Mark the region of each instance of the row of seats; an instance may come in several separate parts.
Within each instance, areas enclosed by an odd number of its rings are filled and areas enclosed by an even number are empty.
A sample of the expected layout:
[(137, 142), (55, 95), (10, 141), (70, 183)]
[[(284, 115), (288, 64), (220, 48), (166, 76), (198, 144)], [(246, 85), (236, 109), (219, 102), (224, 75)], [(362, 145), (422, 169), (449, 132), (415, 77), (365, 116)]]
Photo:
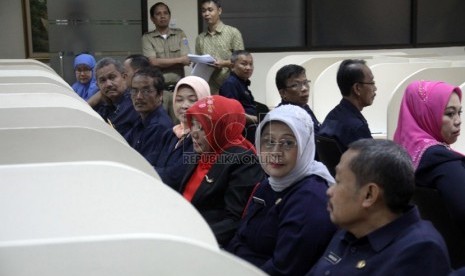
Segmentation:
[(0, 173), (2, 180), (0, 184), (0, 275), (158, 275), (264, 275), (261, 271), (249, 264), (219, 249), (214, 236), (207, 224), (196, 210), (177, 193), (162, 183), (155, 171), (145, 159), (128, 145), (122, 136), (106, 123), (79, 97), (75, 94), (71, 87), (48, 66), (33, 60), (0, 60)]
[[(348, 58), (357, 59), (365, 59), (375, 78), (377, 89), (377, 95), (372, 106), (366, 107), (362, 112), (367, 120), (374, 137), (391, 139), (397, 125), (397, 120), (400, 102), (406, 86), (413, 80), (441, 80), (458, 86), (465, 87), (465, 55), (454, 55), (440, 54), (436, 51), (426, 52), (415, 54), (395, 50), (391, 51), (378, 51), (335, 53), (296, 55), (287, 56), (274, 64), (268, 72), (266, 82), (266, 105), (275, 106), (280, 100), (274, 81), (277, 70), (284, 65), (294, 63), (306, 68), (307, 77), (311, 82), (310, 91), (311, 97), (309, 104), (319, 120), (323, 121), (329, 111), (337, 105), (342, 97), (336, 82), (336, 73), (341, 61)], [(451, 147), (465, 152), (465, 137), (460, 136), (459, 141)]]

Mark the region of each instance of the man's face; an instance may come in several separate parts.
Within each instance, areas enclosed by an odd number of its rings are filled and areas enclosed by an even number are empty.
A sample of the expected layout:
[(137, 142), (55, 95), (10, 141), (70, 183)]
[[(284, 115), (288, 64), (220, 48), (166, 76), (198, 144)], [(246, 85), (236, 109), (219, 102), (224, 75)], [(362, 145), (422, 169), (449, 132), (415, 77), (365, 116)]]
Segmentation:
[(253, 63), (253, 59), (251, 55), (239, 55), (237, 60), (234, 62), (232, 70), (240, 79), (245, 80), (249, 80), (253, 72), (254, 67)]
[(132, 80), (131, 95), (132, 102), (135, 109), (141, 116), (144, 119), (152, 112), (161, 105), (162, 99), (162, 94), (158, 92), (155, 88), (154, 83), (154, 79), (149, 77), (145, 76), (136, 75)]
[(158, 5), (155, 9), (153, 18), (152, 16), (151, 19), (153, 23), (154, 23), (157, 29), (162, 28), (166, 28), (169, 26), (170, 20), (170, 14), (166, 6), (162, 5)]
[(97, 83), (100, 90), (103, 94), (113, 102), (118, 101), (127, 89), (126, 77), (126, 73), (120, 73), (116, 68), (114, 64), (110, 64), (101, 68), (96, 71)]
[(305, 73), (295, 76), (290, 77), (286, 82), (286, 87), (279, 91), (282, 99), (286, 101), (296, 105), (303, 106), (307, 104), (309, 99), (309, 94), (310, 90), (309, 85), (310, 83), (307, 78)]
[(356, 178), (355, 174), (351, 170), (349, 166), (351, 160), (359, 153), (350, 149), (343, 154), (339, 163), (336, 168), (336, 178), (335, 176), (336, 183), (328, 188), (327, 192), (328, 200), (328, 210), (330, 214), (331, 221), (340, 227), (349, 231), (358, 227), (363, 216), (363, 210), (362, 206), (363, 198), (361, 189), (357, 187)]
[(217, 24), (220, 19), (220, 16), (222, 12), (222, 8), (218, 8), (214, 2), (204, 2), (201, 8), (201, 12), (202, 16), (207, 24), (209, 25), (213, 25)]
[(127, 87), (131, 87), (131, 82), (134, 75), (135, 71), (131, 66), (132, 59), (126, 59), (123, 64), (124, 65), (127, 77), (126, 76)]
[(359, 87), (360, 99), (360, 101), (363, 107), (369, 106), (372, 105), (375, 97), (377, 88), (374, 81), (374, 77), (369, 67), (365, 65), (363, 67), (364, 78), (362, 82), (358, 83)]

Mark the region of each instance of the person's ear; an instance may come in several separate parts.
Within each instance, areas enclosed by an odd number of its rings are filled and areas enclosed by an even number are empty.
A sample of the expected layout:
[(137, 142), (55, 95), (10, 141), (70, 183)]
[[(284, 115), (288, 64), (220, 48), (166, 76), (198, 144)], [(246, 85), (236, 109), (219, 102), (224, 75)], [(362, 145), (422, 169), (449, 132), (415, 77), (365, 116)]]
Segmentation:
[(285, 93), (285, 89), (279, 89), (279, 93), (282, 99), (285, 99), (286, 97)]
[(221, 15), (222, 13), (222, 8), (220, 8), (222, 7), (218, 8), (218, 14)]
[(353, 93), (357, 96), (360, 96), (360, 84), (356, 82), (356, 83), (353, 84), (352, 89)]
[(363, 199), (362, 206), (365, 207), (369, 207), (375, 204), (379, 197), (380, 197), (381, 191), (380, 187), (375, 183), (367, 183), (363, 188)]

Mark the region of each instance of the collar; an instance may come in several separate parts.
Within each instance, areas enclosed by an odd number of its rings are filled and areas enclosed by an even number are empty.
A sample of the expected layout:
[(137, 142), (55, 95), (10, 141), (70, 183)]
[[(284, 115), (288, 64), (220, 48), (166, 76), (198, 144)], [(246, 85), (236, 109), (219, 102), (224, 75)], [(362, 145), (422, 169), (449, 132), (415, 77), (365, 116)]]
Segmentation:
[(163, 106), (161, 105), (156, 108), (144, 119), (141, 118), (141, 122), (144, 127), (148, 127), (152, 122), (156, 117), (158, 122), (159, 112), (162, 109), (159, 107)]
[[(162, 37), (162, 35), (156, 28), (153, 32), (153, 36), (156, 37)], [(174, 35), (174, 34), (171, 29), (172, 28), (168, 28), (167, 36), (169, 36)]]
[(245, 85), (248, 86), (250, 86), (251, 82), (249, 79), (245, 80), (244, 80), (237, 76), (237, 74), (235, 74), (235, 73), (231, 71), (230, 74), (230, 75), (234, 77), (239, 81)]
[(342, 98), (340, 102), (340, 105), (347, 109), (358, 116), (359, 117), (366, 123), (367, 123), (366, 119), (365, 118), (359, 109), (347, 99), (346, 98)]
[(221, 20), (218, 25), (214, 31), (212, 32), (209, 31), (207, 27), (207, 31), (206, 34), (209, 35), (213, 35), (217, 33), (222, 33), (222, 32), (225, 27), (225, 25)]
[(382, 250), (394, 241), (399, 235), (405, 231), (409, 231), (409, 228), (411, 225), (420, 221), (420, 215), (417, 207), (412, 205), (408, 207), (407, 211), (400, 216), (396, 219), (384, 226), (357, 240), (350, 232), (345, 231), (341, 238), (347, 242), (351, 243), (355, 242), (359, 243), (363, 243), (368, 242), (371, 246), (374, 251), (378, 252)]
[(289, 102), (285, 100), (281, 100), (280, 104), (277, 106), (285, 105), (289, 105), (287, 104), (298, 106), (302, 108), (308, 112), (309, 109), (310, 111), (310, 108), (308, 104), (302, 105), (303, 106), (295, 104), (291, 102)]

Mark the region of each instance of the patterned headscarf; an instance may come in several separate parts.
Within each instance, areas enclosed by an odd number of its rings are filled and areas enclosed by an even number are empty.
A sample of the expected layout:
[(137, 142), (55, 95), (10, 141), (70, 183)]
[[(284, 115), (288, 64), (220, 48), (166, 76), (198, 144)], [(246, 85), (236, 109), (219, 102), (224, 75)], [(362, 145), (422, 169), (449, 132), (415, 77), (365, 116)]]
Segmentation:
[(317, 175), (323, 178), (331, 185), (335, 183), (335, 181), (324, 164), (314, 160), (316, 150), (314, 140), (314, 131), (312, 119), (306, 111), (300, 107), (293, 105), (282, 105), (270, 111), (259, 125), (256, 132), (256, 139), (255, 143), (257, 148), (258, 155), (260, 155), (260, 141), (264, 127), (271, 121), (278, 121), (287, 125), (292, 131), (296, 137), (298, 153), (295, 167), (285, 176), (281, 178), (269, 177), (269, 182), (272, 189), (278, 192), (286, 189), (305, 177), (311, 175)]
[(414, 81), (407, 87), (402, 100), (398, 120), (397, 128), (394, 135), (394, 141), (400, 144), (407, 150), (411, 157), (415, 168), (417, 168), (424, 152), (430, 147), (434, 145), (441, 144), (448, 146), (441, 135), (442, 119), (445, 109), (453, 92), (457, 93), (461, 101), (462, 93), (460, 88), (444, 82), (434, 81)]
[(195, 118), (201, 125), (206, 134), (207, 139), (215, 153), (219, 154), (223, 152), (227, 149), (233, 146), (237, 146), (254, 150), (254, 146), (242, 135), (246, 121), (245, 116), (245, 112), (241, 104), (236, 100), (217, 95), (213, 95), (199, 100), (191, 107), (187, 111), (186, 115), (189, 129), (191, 127), (193, 118)]

